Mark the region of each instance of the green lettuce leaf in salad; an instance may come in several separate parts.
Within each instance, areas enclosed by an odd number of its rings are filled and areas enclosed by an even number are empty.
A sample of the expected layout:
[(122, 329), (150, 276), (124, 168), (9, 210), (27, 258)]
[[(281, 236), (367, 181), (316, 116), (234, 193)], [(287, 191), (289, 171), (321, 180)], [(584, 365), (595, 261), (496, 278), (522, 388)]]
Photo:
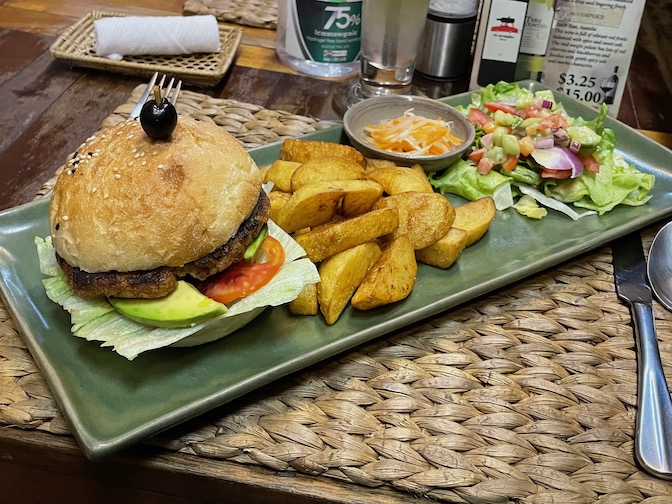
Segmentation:
[(472, 94), (472, 104), (479, 107), (486, 103), (501, 101), (509, 99), (514, 99), (521, 105), (531, 103), (534, 97), (533, 93), (526, 89), (522, 88), (518, 84), (500, 81), (496, 83), (487, 85), (479, 92)]
[(286, 233), (272, 221), (268, 221), (269, 234), (279, 240), (285, 250), (285, 263), (273, 279), (266, 285), (252, 294), (232, 304), (224, 315), (187, 328), (156, 328), (134, 322), (116, 311), (106, 299), (85, 299), (78, 296), (70, 286), (56, 261), (51, 238), (35, 237), (41, 273), (47, 276), (43, 281), (47, 296), (71, 314), (72, 334), (90, 341), (99, 341), (102, 347), (109, 347), (129, 360), (133, 360), (141, 353), (168, 346), (190, 346), (218, 339), (242, 327), (258, 315), (267, 307), (285, 304), (296, 298), (305, 285), (319, 283), (320, 277), (315, 266), (305, 255), (305, 251)]
[(469, 161), (460, 159), (443, 172), (440, 176), (435, 173), (429, 176), (431, 184), (443, 194), (455, 194), (471, 201), (484, 197), (492, 197), (498, 210), (506, 209), (513, 205), (513, 195), (511, 185), (511, 178), (503, 175), (493, 170), (487, 175), (480, 175), (476, 170), (476, 166)]
[(527, 217), (536, 219), (540, 219), (546, 216), (548, 212), (545, 208), (538, 205), (536, 200), (532, 196), (528, 195), (524, 195), (512, 206), (519, 213)]
[(545, 183), (544, 188), (545, 194), (560, 201), (571, 203), (578, 207), (594, 210), (601, 215), (611, 210), (619, 204), (638, 206), (645, 204), (651, 197), (650, 193), (656, 178), (651, 174), (640, 172), (632, 165), (627, 163), (623, 157), (610, 151), (601, 151), (594, 154), (600, 165), (600, 171), (596, 173), (584, 170), (580, 176), (573, 180), (569, 179)]

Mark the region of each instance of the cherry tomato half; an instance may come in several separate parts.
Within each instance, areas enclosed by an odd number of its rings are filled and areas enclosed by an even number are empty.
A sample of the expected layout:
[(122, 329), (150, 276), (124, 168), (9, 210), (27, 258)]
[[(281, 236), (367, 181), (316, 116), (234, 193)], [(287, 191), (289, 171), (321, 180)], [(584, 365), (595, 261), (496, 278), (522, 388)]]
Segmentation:
[(285, 253), (283, 247), (275, 238), (268, 236), (261, 245), (259, 253), (266, 256), (264, 262), (238, 262), (217, 275), (201, 284), (198, 289), (205, 295), (217, 301), (225, 304), (246, 296), (258, 290), (269, 282), (275, 275), (283, 264), (285, 259)]

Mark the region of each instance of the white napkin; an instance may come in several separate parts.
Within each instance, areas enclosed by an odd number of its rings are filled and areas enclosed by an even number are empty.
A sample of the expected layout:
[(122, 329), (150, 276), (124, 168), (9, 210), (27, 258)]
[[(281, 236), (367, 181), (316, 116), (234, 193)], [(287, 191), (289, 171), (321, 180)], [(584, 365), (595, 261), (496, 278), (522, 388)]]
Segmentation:
[(120, 60), (126, 55), (169, 55), (216, 52), (220, 49), (219, 31), (216, 18), (212, 15), (200, 16), (138, 16), (101, 18), (94, 21), (97, 55), (111, 59)]

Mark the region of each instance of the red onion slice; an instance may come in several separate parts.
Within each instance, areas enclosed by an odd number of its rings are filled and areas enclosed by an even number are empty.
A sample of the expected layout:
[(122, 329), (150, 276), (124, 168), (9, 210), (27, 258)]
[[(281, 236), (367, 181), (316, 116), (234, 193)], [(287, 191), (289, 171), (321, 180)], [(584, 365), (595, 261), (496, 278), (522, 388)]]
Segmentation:
[(538, 164), (545, 168), (555, 170), (571, 170), (571, 179), (576, 177), (583, 171), (583, 165), (577, 156), (567, 148), (561, 147), (554, 147), (546, 149), (534, 149), (530, 155)]

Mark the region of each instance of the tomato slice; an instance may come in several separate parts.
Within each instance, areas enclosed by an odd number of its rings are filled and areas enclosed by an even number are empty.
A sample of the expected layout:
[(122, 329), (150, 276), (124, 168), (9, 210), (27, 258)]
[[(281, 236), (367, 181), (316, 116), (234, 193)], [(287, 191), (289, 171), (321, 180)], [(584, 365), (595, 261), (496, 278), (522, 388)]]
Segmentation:
[(467, 113), (467, 119), (473, 124), (478, 126), (482, 126), (490, 122), (492, 122), (492, 118), (488, 114), (481, 110), (473, 106)]
[(494, 166), (494, 162), (488, 158), (484, 157), (483, 156), (477, 164), (477, 173), (481, 174), (482, 175), (486, 175), (491, 171)]
[(544, 115), (541, 108), (535, 105), (531, 105), (522, 111), (521, 111), (520, 115), (523, 119), (532, 118), (536, 118), (543, 117)]
[(539, 126), (543, 129), (563, 128), (563, 129), (568, 127), (568, 123), (566, 119), (561, 115), (556, 113), (543, 118)]
[(517, 110), (514, 106), (498, 102), (489, 102), (482, 105), (491, 112), (500, 111), (514, 115), (518, 114)]
[(586, 169), (591, 172), (598, 173), (600, 168), (598, 162), (592, 154), (585, 156), (580, 155), (582, 154), (577, 154), (580, 160)]
[(285, 252), (281, 244), (274, 238), (268, 235), (259, 249), (266, 255), (264, 262), (255, 262), (251, 263), (243, 262), (236, 263), (220, 273), (202, 283), (198, 288), (205, 295), (219, 302), (226, 304), (255, 292), (268, 283), (275, 275), (283, 264), (285, 259)]
[(557, 170), (545, 168), (542, 168), (540, 174), (542, 178), (566, 179), (571, 177), (571, 170)]
[(472, 162), (477, 163), (481, 160), (486, 152), (486, 148), (481, 148), (475, 150), (470, 153), (469, 153), (468, 157)]

